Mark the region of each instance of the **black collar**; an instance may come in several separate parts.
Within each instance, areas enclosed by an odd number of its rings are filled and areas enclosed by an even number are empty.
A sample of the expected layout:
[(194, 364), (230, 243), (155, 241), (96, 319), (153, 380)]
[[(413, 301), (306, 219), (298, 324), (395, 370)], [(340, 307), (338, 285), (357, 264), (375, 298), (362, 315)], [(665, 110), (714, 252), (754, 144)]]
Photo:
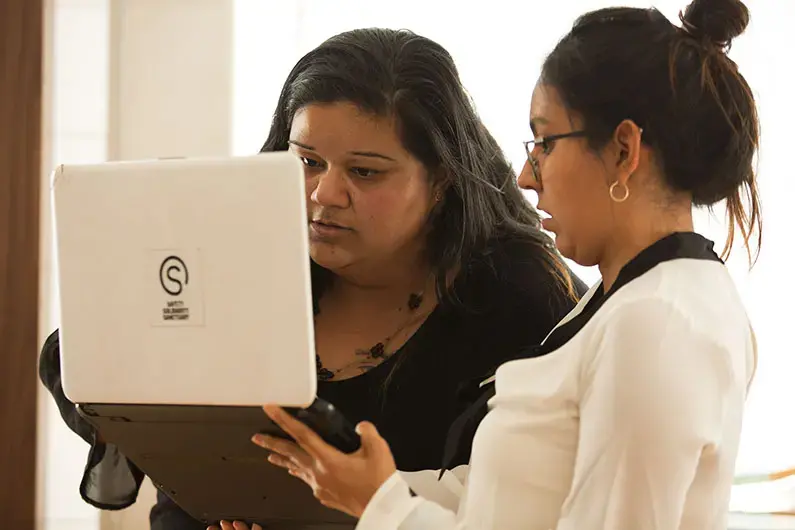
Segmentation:
[[(633, 280), (640, 277), (661, 263), (678, 259), (690, 259), (723, 262), (713, 249), (714, 243), (700, 235), (692, 232), (680, 232), (664, 237), (642, 251), (622, 268), (613, 286), (605, 293), (600, 285), (579, 314), (553, 330), (543, 343), (524, 352), (519, 357), (537, 357), (559, 349), (578, 333), (610, 297)], [(463, 385), (458, 398), (471, 404), (453, 423), (449, 429), (443, 455), (442, 472), (457, 466), (468, 463), (471, 450), (471, 443), (478, 425), (488, 411), (488, 401), (495, 395), (495, 386), (493, 382), (483, 385), (483, 381), (494, 375), (493, 373)]]
[(594, 315), (605, 302), (624, 286), (643, 275), (661, 263), (678, 259), (691, 259), (723, 262), (713, 250), (714, 243), (700, 235), (692, 232), (680, 232), (664, 237), (642, 251), (621, 269), (612, 287), (605, 293), (601, 284), (581, 312), (569, 321), (555, 329), (547, 338), (542, 345), (536, 347), (530, 356), (538, 356), (557, 350), (569, 341)]

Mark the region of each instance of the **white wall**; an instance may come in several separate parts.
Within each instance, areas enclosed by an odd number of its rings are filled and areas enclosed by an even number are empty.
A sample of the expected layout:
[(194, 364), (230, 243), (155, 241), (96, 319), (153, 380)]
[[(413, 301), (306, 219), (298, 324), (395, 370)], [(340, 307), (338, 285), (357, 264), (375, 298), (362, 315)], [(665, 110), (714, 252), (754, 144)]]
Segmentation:
[(232, 154), (237, 155), (248, 155), (258, 152), (266, 137), (283, 82), (302, 52), (302, 39), (303, 31), (299, 23), (303, 9), (303, 1), (273, 2), (258, 0), (234, 0), (233, 87)]
[(154, 157), (227, 155), (230, 151), (232, 120), (232, 0), (111, 0), (111, 18), (112, 22), (110, 104), (110, 157), (118, 159), (133, 159)]
[[(108, 42), (108, 8), (106, 0), (50, 0), (46, 3), (45, 72), (43, 146), (41, 289), (40, 343), (56, 325), (59, 319), (56, 305), (57, 285), (53, 277), (49, 194), (50, 172), (55, 163), (96, 162), (106, 159)], [(38, 516), (39, 528), (46, 530), (94, 530), (99, 528), (99, 513), (81, 500), (78, 489), (87, 453), (87, 445), (66, 427), (46, 390), (40, 390)]]

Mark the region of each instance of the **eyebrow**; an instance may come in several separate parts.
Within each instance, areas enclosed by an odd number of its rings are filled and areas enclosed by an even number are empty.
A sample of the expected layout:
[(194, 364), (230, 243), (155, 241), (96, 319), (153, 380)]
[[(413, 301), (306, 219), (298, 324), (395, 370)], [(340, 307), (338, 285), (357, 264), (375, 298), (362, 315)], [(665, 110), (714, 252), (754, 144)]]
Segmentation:
[[(377, 158), (393, 162), (397, 162), (395, 159), (386, 155), (375, 152), (367, 151), (352, 151), (348, 153), (355, 156)], [(315, 151), (317, 150), (313, 147), (294, 140), (288, 140), (288, 143), (302, 148), (311, 151)]]
[(537, 125), (542, 124), (549, 124), (549, 122), (546, 118), (538, 116), (537, 117), (531, 118), (529, 125), (533, 134), (536, 134)]

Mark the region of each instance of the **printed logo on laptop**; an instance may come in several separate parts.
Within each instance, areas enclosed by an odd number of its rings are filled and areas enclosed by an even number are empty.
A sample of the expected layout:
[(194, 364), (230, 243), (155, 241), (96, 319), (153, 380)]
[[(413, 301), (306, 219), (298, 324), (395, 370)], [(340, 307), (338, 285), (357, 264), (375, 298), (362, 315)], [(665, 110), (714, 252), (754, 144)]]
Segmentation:
[(151, 316), (153, 326), (204, 326), (204, 310), (201, 289), (201, 272), (200, 253), (198, 249), (161, 249), (150, 251), (147, 270), (147, 287), (152, 295)]
[(160, 282), (163, 289), (168, 295), (177, 296), (181, 294), (184, 288), (189, 283), (189, 272), (185, 263), (181, 258), (175, 255), (172, 255), (165, 258), (160, 267)]

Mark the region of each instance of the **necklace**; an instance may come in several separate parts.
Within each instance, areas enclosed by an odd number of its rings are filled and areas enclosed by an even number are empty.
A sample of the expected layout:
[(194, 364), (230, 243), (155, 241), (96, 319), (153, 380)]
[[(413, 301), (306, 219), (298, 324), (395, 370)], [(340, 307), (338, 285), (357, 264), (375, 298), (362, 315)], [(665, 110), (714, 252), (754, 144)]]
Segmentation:
[[(355, 354), (357, 357), (364, 358), (364, 361), (356, 360), (338, 369), (332, 370), (324, 367), (320, 359), (319, 355), (316, 354), (316, 363), (318, 378), (321, 381), (329, 381), (346, 369), (356, 364), (361, 364), (361, 370), (366, 371), (374, 367), (377, 363), (376, 362), (366, 363), (369, 361), (383, 362), (394, 354), (397, 350), (389, 352), (388, 348), (393, 339), (401, 332), (421, 318), (426, 315), (417, 313), (424, 299), (424, 292), (410, 294), (407, 302), (407, 306), (409, 310), (409, 317), (393, 332), (382, 340), (373, 345), (368, 348), (356, 349)], [(314, 313), (316, 317), (319, 313), (319, 307), (315, 304)]]

